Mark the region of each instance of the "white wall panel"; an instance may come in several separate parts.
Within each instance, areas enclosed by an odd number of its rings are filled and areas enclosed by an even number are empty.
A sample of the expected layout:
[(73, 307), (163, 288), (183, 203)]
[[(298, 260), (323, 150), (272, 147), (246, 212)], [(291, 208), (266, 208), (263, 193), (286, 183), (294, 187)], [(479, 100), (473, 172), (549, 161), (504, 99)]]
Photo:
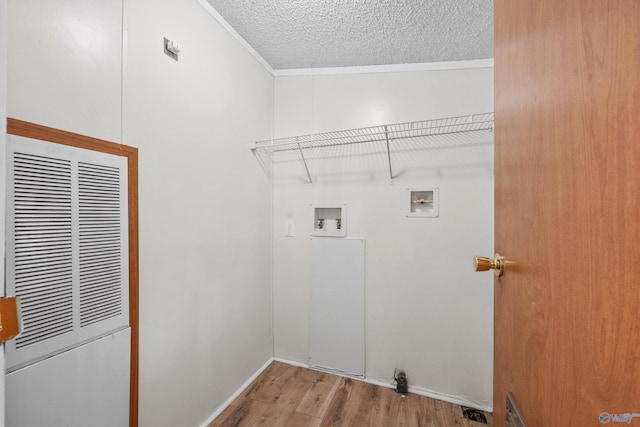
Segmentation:
[[(4, 147), (6, 142), (6, 105), (7, 41), (7, 26), (8, 22), (7, 5), (7, 0), (0, 0), (0, 146)], [(0, 241), (5, 242), (5, 229), (4, 225), (5, 219), (6, 190), (5, 181), (6, 177), (4, 173), (0, 173), (0, 225)], [(4, 427), (5, 423), (5, 380), (4, 375), (0, 375), (0, 427)], [(5, 171), (6, 169), (5, 150), (0, 148), (0, 170)], [(4, 350), (4, 345), (0, 345), (0, 368), (4, 374), (5, 363)], [(3, 261), (0, 265), (0, 277), (5, 277), (5, 264)], [(0, 245), (0, 259), (5, 259), (5, 245)], [(4, 286), (0, 286), (0, 297), (5, 296), (5, 290)]]
[[(9, 79), (8, 110), (11, 117), (139, 147), (140, 277), (140, 426), (199, 425), (272, 355), (271, 313), (270, 182), (249, 150), (252, 141), (270, 137), (273, 102), (273, 77), (194, 0), (108, 0), (97, 2), (74, 0), (29, 1), (9, 0)], [(163, 37), (179, 42), (183, 50), (177, 62), (163, 54)]]
[(122, 41), (122, 0), (106, 0), (98, 2), (91, 2), (80, 0), (57, 0), (35, 1), (9, 0), (8, 116), (14, 118), (117, 142), (121, 140), (121, 63)]
[[(37, 426), (60, 427), (112, 427), (128, 425), (129, 415), (130, 328), (124, 330), (16, 371), (6, 376), (7, 397), (6, 402), (6, 424), (10, 427)], [(105, 370), (105, 365), (111, 368)]]
[(309, 354), (309, 364), (315, 367), (363, 377), (365, 372), (365, 241), (361, 239), (350, 239), (323, 237), (311, 239), (310, 275)]
[(274, 124), (275, 137), (281, 137), (378, 125), (478, 113), (493, 110), (493, 100), (492, 68), (477, 69), (358, 74), (280, 77), (275, 78), (276, 90)]
[[(253, 140), (270, 137), (271, 127), (273, 77), (194, 0), (137, 0), (124, 2), (128, 43), (126, 63), (124, 143), (140, 148), (140, 426), (198, 426), (272, 355), (271, 318), (270, 261), (270, 182), (249, 149)], [(177, 62), (167, 56), (162, 51), (163, 37), (180, 43), (182, 51)]]

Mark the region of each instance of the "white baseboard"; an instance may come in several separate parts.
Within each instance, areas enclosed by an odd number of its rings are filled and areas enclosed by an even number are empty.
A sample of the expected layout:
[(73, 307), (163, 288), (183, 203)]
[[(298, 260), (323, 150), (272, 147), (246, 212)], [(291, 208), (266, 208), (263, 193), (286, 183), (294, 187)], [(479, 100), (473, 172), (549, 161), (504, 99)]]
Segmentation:
[(309, 368), (309, 365), (301, 362), (291, 361), (291, 360), (275, 357), (274, 356), (273, 361), (275, 361), (287, 364), (292, 366), (305, 368)]
[[(472, 408), (491, 413), (493, 412), (493, 408), (456, 396), (442, 394), (431, 390), (410, 386), (408, 389), (409, 392), (414, 394), (458, 405)], [(395, 385), (379, 380), (365, 379), (362, 381), (383, 387), (394, 389)]]
[(207, 427), (240, 395), (275, 359), (270, 357), (265, 363), (232, 394), (229, 398), (214, 411), (200, 427)]
[[(430, 390), (425, 389), (418, 387), (410, 387), (408, 389), (411, 393), (454, 404), (468, 407), (491, 413), (494, 411), (492, 407), (471, 401), (462, 397), (443, 394)], [(395, 389), (395, 385), (379, 380), (355, 377), (333, 372), (330, 372), (336, 375), (347, 377), (357, 380), (387, 388)], [(274, 358), (273, 360), (295, 366), (318, 370), (312, 366), (302, 363), (280, 358)]]

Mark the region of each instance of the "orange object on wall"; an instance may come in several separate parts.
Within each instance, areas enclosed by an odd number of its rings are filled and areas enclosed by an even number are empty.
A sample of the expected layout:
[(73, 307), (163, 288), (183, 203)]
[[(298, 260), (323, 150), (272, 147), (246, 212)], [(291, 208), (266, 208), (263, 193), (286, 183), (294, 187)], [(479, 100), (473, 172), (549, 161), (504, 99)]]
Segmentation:
[(20, 332), (19, 308), (18, 301), (15, 297), (9, 298), (0, 298), (0, 344), (16, 337)]

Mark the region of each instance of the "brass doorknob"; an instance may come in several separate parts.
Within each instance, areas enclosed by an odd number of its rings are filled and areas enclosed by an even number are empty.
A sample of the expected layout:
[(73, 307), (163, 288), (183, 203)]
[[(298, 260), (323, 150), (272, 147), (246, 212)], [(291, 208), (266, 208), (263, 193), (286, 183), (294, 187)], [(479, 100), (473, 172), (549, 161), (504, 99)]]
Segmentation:
[(503, 276), (505, 263), (504, 257), (497, 253), (496, 252), (494, 259), (492, 259), (485, 257), (475, 256), (473, 262), (475, 272), (476, 271), (487, 271), (493, 269), (497, 277)]

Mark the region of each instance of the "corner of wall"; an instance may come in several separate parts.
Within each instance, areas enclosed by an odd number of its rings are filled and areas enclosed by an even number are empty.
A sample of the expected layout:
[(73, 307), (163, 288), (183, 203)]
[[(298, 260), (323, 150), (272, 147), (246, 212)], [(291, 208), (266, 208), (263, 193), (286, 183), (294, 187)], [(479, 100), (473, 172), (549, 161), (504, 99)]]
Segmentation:
[[(6, 129), (7, 120), (6, 107), (7, 67), (7, 40), (8, 8), (8, 0), (0, 0), (0, 148), (0, 170), (5, 171), (6, 167), (5, 163)], [(0, 348), (0, 366), (2, 369), (2, 375), (0, 375), (0, 427), (4, 427), (5, 411), (5, 377), (4, 344)], [(4, 228), (5, 203), (6, 199), (5, 190), (5, 175), (3, 172), (0, 176), (0, 225), (0, 242), (4, 242)], [(4, 244), (0, 246), (0, 259), (4, 260), (5, 256), (5, 249)], [(0, 265), (0, 277), (4, 277), (4, 261)], [(0, 297), (5, 295), (5, 288), (4, 285), (0, 288)]]

